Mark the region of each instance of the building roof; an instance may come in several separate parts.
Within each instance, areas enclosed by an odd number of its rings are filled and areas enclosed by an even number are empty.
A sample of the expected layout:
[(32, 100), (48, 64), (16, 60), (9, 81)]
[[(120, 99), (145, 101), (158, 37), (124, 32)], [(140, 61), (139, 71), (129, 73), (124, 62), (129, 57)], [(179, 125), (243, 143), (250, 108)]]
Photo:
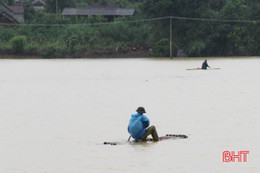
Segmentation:
[(24, 7), (20, 5), (16, 5), (18, 6), (6, 6), (15, 14), (24, 14)]
[(0, 3), (0, 23), (11, 23), (9, 22), (14, 23), (19, 23), (18, 21), (14, 16), (13, 10), (12, 12), (8, 7), (7, 7), (4, 5)]
[(133, 15), (135, 10), (136, 9), (131, 9), (113, 8), (65, 8), (62, 13), (62, 15), (66, 16), (70, 16), (78, 15), (76, 16), (93, 15), (112, 16), (126, 16)]
[(30, 3), (34, 6), (45, 6), (45, 3), (47, 3), (43, 0), (34, 0)]
[(45, 9), (44, 6), (33, 6), (34, 10), (44, 10)]
[(120, 8), (120, 4), (118, 3), (109, 3), (109, 4), (104, 2), (102, 3), (89, 3), (87, 6), (87, 8)]
[(91, 3), (85, 8), (65, 8), (62, 13), (63, 16), (80, 16), (93, 15), (112, 16), (126, 16), (133, 15), (135, 10), (136, 9), (128, 9), (120, 8), (120, 4), (118, 3), (113, 3), (109, 4), (105, 3)]
[(15, 5), (24, 5), (24, 0), (16, 0), (15, 3)]

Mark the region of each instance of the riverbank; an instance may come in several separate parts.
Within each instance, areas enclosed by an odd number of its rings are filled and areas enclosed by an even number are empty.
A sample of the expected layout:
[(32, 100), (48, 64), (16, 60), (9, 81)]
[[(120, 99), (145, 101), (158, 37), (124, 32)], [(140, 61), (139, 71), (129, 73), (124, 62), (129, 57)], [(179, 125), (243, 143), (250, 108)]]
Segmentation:
[(81, 51), (77, 52), (74, 54), (67, 54), (55, 57), (50, 56), (46, 57), (42, 55), (31, 55), (27, 53), (28, 54), (18, 54), (7, 52), (9, 53), (4, 52), (6, 53), (1, 52), (0, 57), (0, 59), (51, 59), (60, 58), (64, 59), (69, 58), (130, 58), (149, 57), (153, 57), (149, 52), (149, 50), (136, 50), (134, 47), (133, 49), (115, 50), (107, 50), (96, 52)]

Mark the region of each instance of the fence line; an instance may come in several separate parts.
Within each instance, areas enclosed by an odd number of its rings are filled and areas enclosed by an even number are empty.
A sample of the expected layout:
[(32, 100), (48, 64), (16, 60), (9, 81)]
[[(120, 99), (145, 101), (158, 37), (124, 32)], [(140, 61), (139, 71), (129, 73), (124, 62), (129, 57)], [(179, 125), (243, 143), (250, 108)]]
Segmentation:
[(14, 24), (0, 23), (0, 26), (21, 26), (38, 27), (42, 26), (51, 27), (71, 26), (93, 26), (106, 25), (119, 24), (130, 23), (134, 23), (145, 22), (162, 20), (167, 19), (185, 20), (194, 21), (201, 21), (214, 22), (233, 23), (260, 23), (260, 20), (236, 20), (218, 19), (199, 18), (184, 17), (172, 16), (165, 16), (167, 17), (162, 17), (146, 19), (145, 19), (126, 21), (107, 22), (93, 23), (75, 24), (28, 24), (24, 23), (18, 24)]

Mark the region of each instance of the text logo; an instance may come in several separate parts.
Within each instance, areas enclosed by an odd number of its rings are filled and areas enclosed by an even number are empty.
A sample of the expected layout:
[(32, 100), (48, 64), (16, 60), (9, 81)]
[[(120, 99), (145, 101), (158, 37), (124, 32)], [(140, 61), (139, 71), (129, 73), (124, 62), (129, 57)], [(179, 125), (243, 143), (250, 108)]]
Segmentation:
[(238, 150), (237, 155), (235, 151), (224, 151), (223, 154), (223, 162), (236, 162), (234, 161), (241, 162), (247, 162), (247, 156), (249, 153), (249, 151), (239, 151)]

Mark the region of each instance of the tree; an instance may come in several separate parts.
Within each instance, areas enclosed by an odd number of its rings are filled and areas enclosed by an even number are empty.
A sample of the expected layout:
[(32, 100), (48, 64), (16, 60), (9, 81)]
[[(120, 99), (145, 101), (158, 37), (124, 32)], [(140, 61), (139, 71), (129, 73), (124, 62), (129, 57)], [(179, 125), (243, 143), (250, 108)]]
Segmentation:
[(7, 5), (14, 5), (14, 0), (0, 0), (0, 3)]
[(14, 5), (15, 3), (15, 1), (13, 0), (8, 0), (8, 5)]
[[(175, 16), (193, 18), (198, 18), (202, 17), (207, 18), (211, 18), (217, 14), (213, 11), (215, 10), (210, 10), (210, 4), (208, 0), (145, 0), (142, 7), (143, 12), (149, 17), (154, 17)], [(174, 37), (173, 41), (175, 46), (180, 48), (186, 51), (189, 55), (194, 56), (198, 56), (207, 48), (207, 44), (208, 40), (204, 33), (205, 33), (207, 28), (211, 26), (207, 23), (197, 21), (173, 20), (173, 37)], [(163, 38), (169, 38), (169, 20), (165, 20), (163, 21), (155, 22), (154, 28), (154, 37), (156, 42)]]
[(24, 4), (24, 17), (25, 21), (32, 21), (34, 18), (35, 14), (35, 10), (33, 8), (30, 4), (26, 4), (25, 6)]
[[(226, 35), (227, 40), (226, 41), (226, 45), (229, 49), (227, 54), (232, 55), (246, 51), (245, 49), (248, 39), (249, 35), (246, 24), (234, 23), (225, 23), (227, 24), (223, 24)], [(231, 20), (248, 20), (249, 18), (249, 9), (247, 5), (244, 0), (228, 0), (226, 5), (225, 5), (221, 11), (221, 17), (222, 19)]]
[(73, 7), (75, 6), (76, 0), (47, 0), (46, 3), (46, 8), (47, 12), (55, 13), (57, 12), (56, 10), (58, 9), (58, 13), (61, 13), (62, 12), (64, 8)]
[(0, 0), (0, 3), (5, 4), (7, 3), (7, 0)]

